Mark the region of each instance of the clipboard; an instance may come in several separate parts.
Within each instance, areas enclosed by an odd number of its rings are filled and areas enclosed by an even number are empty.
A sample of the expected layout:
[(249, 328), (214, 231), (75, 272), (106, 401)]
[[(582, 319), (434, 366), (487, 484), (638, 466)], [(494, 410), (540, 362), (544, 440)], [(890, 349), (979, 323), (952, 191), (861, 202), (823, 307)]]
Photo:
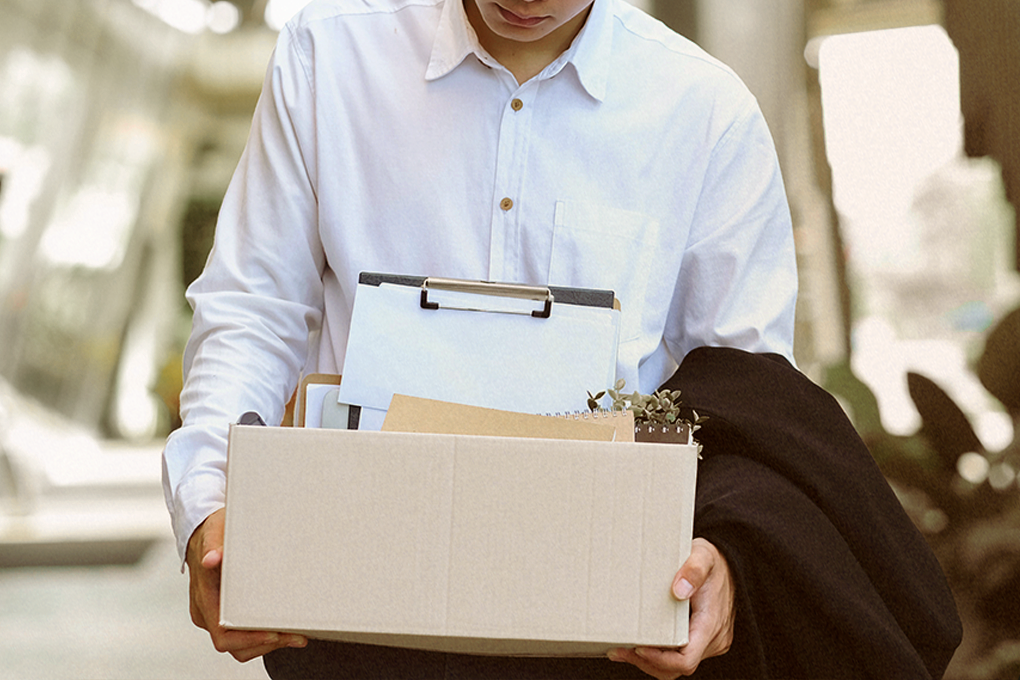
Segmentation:
[(380, 429), (394, 394), (517, 412), (539, 414), (586, 410), (587, 391), (614, 384), (619, 333), (619, 306), (612, 291), (400, 275), (366, 272), (359, 277), (338, 402), (361, 407), (359, 429)]
[(621, 309), (613, 290), (552, 286), (548, 287), (433, 277), (388, 274), (373, 272), (362, 272), (359, 276), (359, 285), (378, 286), (385, 283), (420, 288), (423, 292), (422, 301), (428, 289), (436, 289), (449, 288), (482, 294), (510, 296), (535, 295), (540, 296), (544, 301), (550, 294), (557, 303), (593, 307)]

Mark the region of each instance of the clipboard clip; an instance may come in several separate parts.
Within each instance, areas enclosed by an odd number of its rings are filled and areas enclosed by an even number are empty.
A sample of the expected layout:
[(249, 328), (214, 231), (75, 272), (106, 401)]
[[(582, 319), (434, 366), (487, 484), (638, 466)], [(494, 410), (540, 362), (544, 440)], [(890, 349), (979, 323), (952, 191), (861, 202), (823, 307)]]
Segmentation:
[[(422, 282), (420, 303), (421, 309), (436, 310), (441, 308), (439, 303), (428, 300), (429, 289), (451, 291), (492, 296), (534, 300), (544, 302), (544, 309), (531, 311), (530, 316), (543, 319), (550, 318), (554, 296), (549, 288), (519, 284), (513, 284), (428, 277)], [(529, 313), (509, 310), (489, 310), (477, 308), (447, 306), (442, 308), (466, 311), (508, 313), (513, 314), (527, 314)]]

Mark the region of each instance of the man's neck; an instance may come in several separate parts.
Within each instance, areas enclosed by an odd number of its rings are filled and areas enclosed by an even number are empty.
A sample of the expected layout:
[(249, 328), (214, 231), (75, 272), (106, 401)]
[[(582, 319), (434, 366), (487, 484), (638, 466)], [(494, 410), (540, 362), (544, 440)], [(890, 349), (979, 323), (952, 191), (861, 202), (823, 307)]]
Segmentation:
[(488, 53), (513, 74), (520, 85), (536, 76), (568, 49), (583, 26), (590, 12), (590, 7), (573, 19), (545, 37), (532, 42), (527, 42), (512, 40), (493, 33), (484, 22), (474, 0), (463, 0), (468, 19), (474, 29), (482, 46)]

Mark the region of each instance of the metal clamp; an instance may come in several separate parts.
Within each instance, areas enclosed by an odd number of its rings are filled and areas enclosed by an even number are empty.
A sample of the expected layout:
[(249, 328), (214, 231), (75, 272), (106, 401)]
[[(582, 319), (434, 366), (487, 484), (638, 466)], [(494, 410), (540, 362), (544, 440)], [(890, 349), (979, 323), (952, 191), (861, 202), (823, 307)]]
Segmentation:
[[(428, 300), (429, 289), (520, 299), (528, 299), (545, 302), (543, 309), (531, 311), (530, 315), (536, 318), (550, 318), (554, 297), (549, 288), (519, 284), (512, 284), (429, 277), (422, 282), (420, 303), (421, 309), (436, 310), (440, 309), (440, 304)], [(465, 311), (495, 311), (500, 313), (523, 314), (528, 313), (503, 310), (488, 310), (477, 308), (455, 307), (442, 307), (446, 309), (453, 309)]]

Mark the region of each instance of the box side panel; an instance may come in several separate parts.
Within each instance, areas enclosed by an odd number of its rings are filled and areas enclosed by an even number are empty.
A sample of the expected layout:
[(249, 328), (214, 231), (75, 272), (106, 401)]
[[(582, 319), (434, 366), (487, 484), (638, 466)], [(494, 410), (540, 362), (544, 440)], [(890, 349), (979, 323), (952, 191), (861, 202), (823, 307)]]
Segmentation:
[[(688, 602), (679, 603), (672, 597), (671, 588), (675, 574), (690, 553), (694, 490), (693, 479), (684, 477), (690, 468), (686, 463), (693, 457), (677, 450), (689, 448), (670, 444), (657, 446), (645, 454), (647, 478), (644, 493), (642, 580), (641, 588), (642, 616), (638, 639), (662, 639), (664, 621), (670, 622), (667, 627), (675, 645), (686, 644)], [(676, 518), (687, 518), (683, 522)]]
[(551, 448), (548, 441), (481, 439), (458, 440), (455, 480), (450, 592), (449, 633), (462, 636), (565, 638), (577, 635), (585, 626), (592, 473), (589, 453), (566, 454)]
[(233, 626), (259, 628), (332, 628), (341, 622), (350, 630), (386, 630), (409, 625), (420, 632), (443, 629), (448, 568), (448, 545), (453, 457), (440, 442), (424, 441), (412, 451), (373, 437), (339, 437), (264, 428), (261, 433), (236, 435), (231, 443), (228, 509), (228, 540), (225, 551), (221, 616)]
[(586, 626), (589, 634), (611, 636), (615, 639), (636, 640), (641, 618), (641, 603), (640, 599), (643, 514), (644, 458), (603, 452), (596, 460), (591, 500), (591, 540), (589, 548), (588, 598)]
[[(693, 520), (695, 509), (696, 482), (698, 470), (698, 451), (695, 445), (685, 447), (686, 451), (679, 460), (680, 468), (677, 474), (676, 485), (680, 492), (681, 508), (680, 506), (681, 517), (686, 518), (680, 525), (681, 531), (680, 537), (681, 545), (680, 553), (681, 563), (690, 555), (693, 536)], [(688, 643), (690, 607), (688, 601), (684, 601), (677, 610), (676, 633), (676, 645), (683, 645)]]
[(686, 639), (686, 609), (669, 595), (672, 578), (689, 549), (694, 485), (692, 463), (684, 470), (685, 447), (630, 444), (267, 428), (235, 428), (231, 436), (228, 478), (227, 527), (221, 614), (229, 627), (306, 632), (316, 637), (395, 636), (426, 640), (424, 648), (481, 653), (475, 640), (488, 639), (491, 646), (513, 644), (514, 653), (576, 654), (634, 644), (675, 645)]
[(628, 450), (617, 444), (527, 442), (486, 442), (481, 452), (470, 447), (479, 442), (458, 442), (451, 566), (449, 635), (556, 640), (615, 640), (652, 645), (678, 645), (678, 611), (687, 607), (671, 598), (670, 583), (690, 546), (683, 538), (683, 526), (691, 520), (679, 510), (692, 503), (678, 477), (685, 453), (672, 445)]

